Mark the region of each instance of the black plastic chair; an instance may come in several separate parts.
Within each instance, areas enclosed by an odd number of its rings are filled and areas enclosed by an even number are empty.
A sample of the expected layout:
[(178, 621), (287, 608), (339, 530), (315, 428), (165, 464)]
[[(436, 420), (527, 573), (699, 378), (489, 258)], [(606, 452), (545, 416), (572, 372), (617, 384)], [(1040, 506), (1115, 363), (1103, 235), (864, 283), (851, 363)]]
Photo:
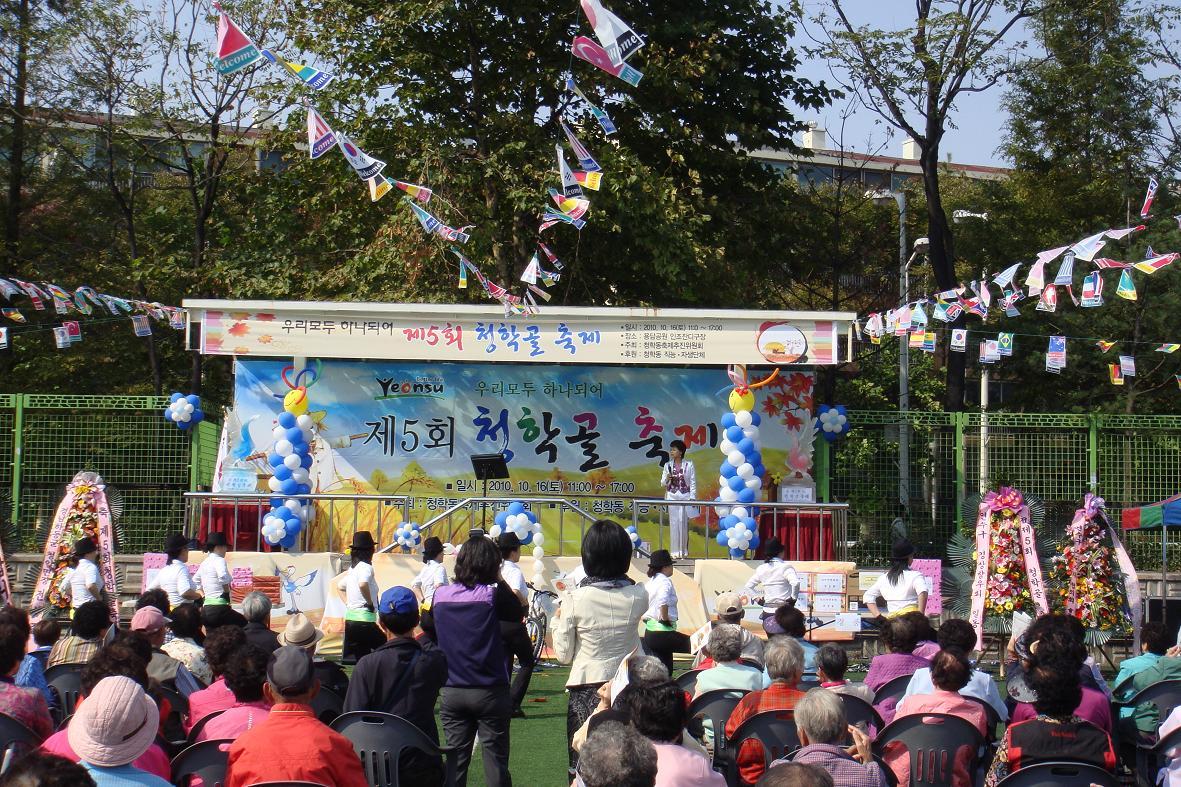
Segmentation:
[(1112, 704), (1118, 707), (1130, 707), (1135, 708), (1141, 705), (1150, 703), (1156, 706), (1158, 715), (1155, 727), (1159, 727), (1161, 723), (1175, 708), (1181, 705), (1181, 679), (1176, 679), (1157, 682), (1144, 688), (1125, 701), (1118, 701)]
[(678, 676), (675, 681), (682, 690), (692, 695), (694, 695), (697, 679), (702, 671), (701, 669), (694, 669), (685, 672)]
[(160, 698), (168, 700), (170, 707), (169, 715), (164, 719), (163, 728), (164, 737), (172, 746), (174, 751), (184, 748), (188, 744), (188, 739), (184, 729), (185, 722), (189, 713), (189, 706), (188, 699), (177, 690), (161, 684), (158, 688)]
[(900, 701), (904, 695), (912, 677), (911, 675), (903, 675), (892, 679), (878, 688), (875, 692), (872, 705), (880, 705), (885, 698), (893, 697), (896, 701)]
[(200, 777), (204, 787), (225, 787), (228, 764), (228, 748), (233, 743), (233, 739), (218, 739), (199, 742), (183, 749), (171, 762), (172, 783), (180, 787), (188, 787), (193, 777)]
[(212, 712), (205, 715), (191, 728), (187, 735), (186, 740), (188, 745), (195, 743), (209, 721), (224, 713), (225, 709)]
[(749, 691), (741, 689), (718, 689), (708, 691), (693, 699), (688, 709), (690, 731), (696, 735), (703, 728), (700, 719), (707, 719), (711, 722), (714, 756), (726, 748), (725, 725), (736, 706)]
[(1089, 787), (1093, 784), (1103, 787), (1119, 787), (1120, 783), (1117, 777), (1103, 769), (1089, 764), (1065, 762), (1053, 762), (1024, 767), (1012, 773), (998, 783), (998, 787)]
[(329, 724), (343, 713), (344, 700), (341, 696), (330, 690), (322, 687), (311, 701), (311, 707), (318, 720), (325, 724)]
[(71, 672), (80, 673), (84, 664), (80, 663), (62, 663), (45, 669), (44, 673), (47, 683), (51, 682), (56, 676)]
[(970, 759), (966, 766), (968, 774), (975, 773), (983, 738), (975, 726), (961, 717), (937, 713), (924, 713), (904, 716), (893, 721), (880, 731), (873, 744), (873, 751), (883, 757), (890, 742), (905, 745), (910, 761), (910, 784), (951, 787), (956, 755), (964, 747), (970, 748)]
[(856, 726), (860, 724), (867, 730), (871, 728), (875, 733), (883, 729), (886, 725), (877, 710), (869, 703), (857, 696), (843, 693), (836, 693), (844, 708), (848, 724)]
[[(764, 767), (769, 767), (772, 762), (788, 755), (801, 747), (794, 719), (794, 711), (789, 709), (759, 712), (741, 723), (726, 743), (726, 753), (723, 758), (727, 783), (730, 787), (738, 787), (742, 784), (738, 768), (737, 757), (743, 743), (748, 740), (757, 740), (763, 749)], [(715, 769), (719, 762), (719, 758), (715, 756)]]
[(53, 715), (55, 722), (59, 723), (74, 713), (82, 691), (81, 678), (81, 671), (78, 665), (59, 665), (50, 670), (53, 674), (52, 678), (47, 674), (47, 683), (57, 697), (57, 703), (53, 710)]
[(10, 758), (14, 759), (34, 750), (40, 746), (42, 739), (33, 731), (15, 719), (0, 713), (0, 761), (4, 761)]
[(399, 786), (398, 761), (404, 750), (413, 749), (444, 759), (445, 787), (452, 787), (456, 782), (456, 760), (454, 748), (441, 747), (412, 723), (403, 718), (388, 713), (357, 711), (338, 716), (329, 726), (350, 741), (362, 763), (367, 780), (372, 787), (395, 787)]

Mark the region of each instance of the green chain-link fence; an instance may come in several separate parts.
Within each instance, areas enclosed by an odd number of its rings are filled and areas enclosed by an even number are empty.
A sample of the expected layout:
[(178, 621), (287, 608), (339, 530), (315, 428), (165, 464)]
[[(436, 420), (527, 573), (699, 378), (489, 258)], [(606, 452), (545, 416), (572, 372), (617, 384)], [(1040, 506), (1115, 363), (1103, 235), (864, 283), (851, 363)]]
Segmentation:
[[(1009, 485), (1046, 500), (1048, 524), (1061, 530), (1088, 491), (1096, 491), (1106, 500), (1112, 521), (1118, 523), (1121, 509), (1154, 503), (1181, 492), (1181, 417), (1002, 413), (913, 413), (850, 411), (851, 431), (834, 446), (827, 478), (832, 501), (850, 503), (850, 535), (858, 541), (851, 555), (865, 564), (885, 563), (892, 540), (892, 521), (901, 519), (924, 556), (943, 557), (948, 540), (961, 524), (962, 501), (986, 488)], [(1143, 570), (1160, 568), (1160, 534), (1138, 533), (1128, 539), (1134, 560)], [(909, 449), (907, 483), (902, 483), (898, 449), (903, 436)], [(1181, 567), (1181, 547), (1175, 554), (1170, 550), (1170, 569)], [(903, 486), (907, 491), (908, 505), (902, 506)]]
[(0, 495), (7, 499), (3, 511), (13, 521), (14, 539), (5, 546), (12, 550), (39, 550), (38, 537), (50, 525), (67, 483), (82, 469), (99, 473), (107, 484), (113, 501), (122, 500), (120, 552), (139, 552), (158, 549), (164, 533), (183, 524), (183, 492), (202, 482), (202, 468), (213, 466), (209, 451), (217, 452), (217, 426), (204, 421), (190, 431), (181, 431), (162, 417), (169, 400), (163, 397), (114, 396), (64, 396), (33, 394), (0, 396), (0, 456), (12, 461), (0, 460)]

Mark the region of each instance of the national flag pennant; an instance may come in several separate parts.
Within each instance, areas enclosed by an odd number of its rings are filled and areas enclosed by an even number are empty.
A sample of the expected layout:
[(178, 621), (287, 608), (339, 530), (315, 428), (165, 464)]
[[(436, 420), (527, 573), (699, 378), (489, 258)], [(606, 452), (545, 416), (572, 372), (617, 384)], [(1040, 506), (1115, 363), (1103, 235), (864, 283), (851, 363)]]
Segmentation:
[(940, 301), (934, 305), (934, 307), (932, 315), (933, 319), (941, 322), (948, 323), (954, 319), (949, 316), (949, 310), (950, 304)]
[(1114, 260), (1109, 258), (1097, 258), (1092, 262), (1098, 269), (1125, 269), (1131, 267), (1131, 264)]
[(994, 363), (1000, 360), (999, 344), (998, 340), (986, 340), (981, 343), (983, 350), (983, 354), (980, 360), (985, 363)]
[(1008, 288), (1016, 276), (1020, 267), (1020, 263), (1015, 263), (993, 278), (993, 283), (1003, 290)]
[(925, 328), (928, 324), (928, 318), (923, 307), (924, 302), (920, 300), (911, 311), (911, 324), (912, 328)]
[(934, 353), (936, 350), (936, 334), (932, 331), (926, 331), (923, 335), (922, 350), (927, 353)]
[(551, 188), (548, 191), (552, 199), (562, 213), (575, 219), (580, 219), (589, 211), (590, 201), (584, 198), (575, 198), (565, 197), (555, 189)]
[(465, 231), (472, 228), (476, 225), (466, 225), (457, 229), (446, 225), (441, 225), (435, 232), (446, 241), (464, 244), (470, 240), (470, 234)]
[(1136, 368), (1134, 356), (1122, 355), (1119, 358), (1119, 364), (1122, 375), (1126, 377), (1131, 377), (1136, 376)]
[(1073, 280), (1073, 267), (1075, 258), (1073, 254), (1067, 254), (1060, 265), (1059, 269), (1053, 281), (1054, 286), (1072, 286)]
[(28, 322), (27, 318), (17, 309), (12, 307), (0, 308), (0, 314), (13, 322), (20, 324), (24, 324)]
[(1050, 336), (1047, 350), (1046, 363), (1047, 370), (1057, 372), (1066, 367), (1066, 336)]
[(1176, 374), (1175, 377), (1177, 383), (1179, 388), (1181, 388), (1181, 374)]
[(1101, 353), (1105, 353), (1109, 352), (1112, 348), (1116, 346), (1117, 342), (1100, 340), (1096, 342), (1096, 346), (1100, 349)]
[(951, 350), (957, 352), (966, 352), (967, 335), (968, 333), (966, 329), (952, 329)]
[(1132, 278), (1129, 271), (1125, 269), (1121, 273), (1116, 292), (1117, 296), (1124, 299), (1134, 301), (1138, 299), (1138, 295)]
[(1108, 364), (1110, 381), (1112, 385), (1120, 386), (1124, 385), (1124, 377), (1119, 364), (1117, 363)]
[(1004, 309), (1006, 316), (1013, 317), (1021, 316), (1016, 304), (1021, 298), (1021, 291), (1014, 291), (1010, 290), (1005, 292), (1001, 300), (1001, 307)]
[(462, 289), (466, 289), (468, 285), (467, 269), (462, 257), (459, 258), (459, 273), (458, 288)]
[(367, 181), (370, 189), (371, 201), (375, 202), (378, 201), (390, 191), (392, 190), (392, 185), (389, 180), (379, 173)]
[(609, 10), (598, 0), (581, 0), (581, 6), (594, 30), (595, 34), (607, 55), (610, 63), (614, 66), (620, 66), (633, 54), (644, 46), (644, 41), (624, 22)]
[(597, 162), (586, 148), (578, 139), (564, 120), (559, 120), (561, 127), (564, 132), (571, 147), (579, 160), (581, 168), (589, 172), (598, 172), (602, 170)]
[(387, 163), (371, 157), (353, 143), (344, 133), (339, 133), (337, 141), (337, 145), (350, 165), (361, 179), (367, 181), (382, 171)]
[(584, 193), (581, 186), (566, 163), (562, 146), (559, 143), (555, 148), (558, 167), (562, 189), (562, 194), (568, 198), (584, 198)]
[(6, 327), (0, 327), (0, 349), (6, 349), (9, 345), (9, 329)]
[(547, 207), (540, 226), (542, 232), (557, 223), (564, 223), (573, 225), (576, 229), (581, 230), (585, 225), (585, 221), (571, 217), (553, 208)]
[(908, 344), (910, 349), (921, 349), (924, 342), (924, 331), (917, 330), (909, 332), (908, 337)]
[(602, 175), (600, 172), (588, 172), (579, 170), (572, 173), (577, 183), (589, 190), (598, 191), (601, 185)]
[(530, 261), (520, 277), (520, 281), (533, 285), (537, 284), (540, 264), (535, 252)]
[(255, 44), (230, 18), (222, 9), (219, 3), (214, 3), (214, 7), (219, 15), (217, 34), (216, 67), (219, 74), (227, 76), (249, 67), (266, 58)]
[(607, 113), (592, 102), (578, 87), (573, 78), (568, 78), (566, 85), (568, 90), (582, 100), (587, 106), (600, 125), (604, 132), (608, 136), (617, 132), (617, 129)]
[(0, 278), (0, 294), (3, 294), (6, 298), (11, 299), (12, 297), (21, 295), (22, 293), (21, 289), (11, 282), (6, 279)]
[(46, 310), (44, 302), (52, 297), (38, 288), (35, 284), (17, 279), (13, 278), (12, 280), (24, 293), (29, 298), (31, 303), (35, 310), (40, 311)]
[(311, 158), (316, 159), (322, 156), (337, 144), (337, 138), (335, 133), (314, 108), (307, 106), (308, 115), (307, 120), (308, 146)]
[(308, 66), (281, 59), (269, 50), (263, 49), (261, 54), (273, 64), (281, 64), (291, 75), (314, 90), (320, 90), (327, 86), (335, 78), (333, 74)]
[(1132, 264), (1132, 267), (1144, 273), (1151, 275), (1174, 262), (1181, 256), (1181, 253), (1169, 253), (1139, 262)]
[(72, 295), (56, 284), (46, 282), (45, 287), (50, 293), (55, 307), (55, 311), (59, 314), (66, 314), (74, 307)]
[(1056, 312), (1057, 304), (1057, 290), (1056, 285), (1050, 284), (1041, 291), (1039, 301), (1036, 307), (1036, 311), (1041, 311), (1051, 313)]
[(399, 189), (405, 192), (411, 197), (425, 204), (429, 202), (433, 195), (433, 191), (429, 188), (422, 186), (394, 179), (391, 183)]
[(1156, 352), (1159, 352), (1167, 354), (1172, 354), (1181, 349), (1181, 344), (1173, 343), (1165, 343), (1167, 344), (1162, 344), (1156, 348)]
[(1013, 355), (1014, 343), (1014, 334), (1003, 332), (998, 334), (997, 340), (998, 354), (1004, 357), (1008, 357)]
[(1095, 255), (1099, 251), (1107, 244), (1104, 239), (1106, 231), (1088, 237), (1081, 240), (1070, 247), (1070, 254), (1076, 259), (1087, 261), (1091, 261)]
[(573, 55), (622, 80), (633, 87), (638, 85), (643, 77), (642, 73), (628, 64), (624, 63), (617, 65), (612, 63), (609, 55), (602, 47), (590, 38), (583, 36), (578, 36), (573, 39), (571, 46), (571, 51)]
[(466, 231), (475, 225), (466, 225), (458, 229), (446, 225), (427, 211), (415, 204), (409, 196), (405, 196), (401, 200), (409, 206), (424, 229), (427, 233), (434, 234), (450, 242), (463, 244), (470, 240), (470, 236)]
[(534, 285), (530, 284), (527, 286), (528, 290), (548, 303), (552, 296), (544, 290)]
[(542, 242), (538, 241), (537, 245), (546, 257), (548, 261), (556, 270), (560, 271), (564, 269), (564, 265), (556, 255)]
[(548, 271), (543, 268), (539, 268), (539, 274), (545, 286), (552, 286), (560, 280), (561, 274)]
[(1098, 271), (1094, 271), (1084, 276), (1081, 303), (1082, 307), (1091, 308), (1101, 306), (1104, 302), (1102, 297), (1103, 287), (1103, 280), (1101, 275)]
[(76, 308), (82, 313), (90, 316), (93, 312), (93, 307), (87, 298), (86, 290), (92, 289), (88, 287), (78, 287), (73, 294), (73, 300)]
[(1146, 193), (1140, 214), (1140, 218), (1148, 218), (1150, 214), (1151, 209), (1158, 187), (1158, 183), (1155, 177), (1150, 176)]

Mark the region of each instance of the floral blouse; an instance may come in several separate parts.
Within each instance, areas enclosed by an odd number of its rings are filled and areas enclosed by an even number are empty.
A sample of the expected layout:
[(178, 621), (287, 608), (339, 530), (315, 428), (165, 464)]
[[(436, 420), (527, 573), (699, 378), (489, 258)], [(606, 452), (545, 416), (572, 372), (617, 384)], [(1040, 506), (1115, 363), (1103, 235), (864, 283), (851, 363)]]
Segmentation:
[(179, 661), (199, 680), (207, 687), (213, 682), (212, 671), (206, 660), (205, 653), (202, 647), (198, 645), (190, 638), (175, 638), (170, 642), (165, 643), (161, 648), (166, 654)]

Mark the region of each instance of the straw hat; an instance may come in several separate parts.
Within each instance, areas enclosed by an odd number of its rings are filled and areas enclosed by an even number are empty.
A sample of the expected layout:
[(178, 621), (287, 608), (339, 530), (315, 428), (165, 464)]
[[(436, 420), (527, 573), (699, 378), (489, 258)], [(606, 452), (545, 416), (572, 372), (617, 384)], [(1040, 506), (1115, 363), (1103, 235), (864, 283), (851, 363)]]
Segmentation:
[(316, 645), (324, 636), (323, 632), (317, 629), (303, 613), (296, 613), (289, 618), (284, 629), (277, 637), (280, 646), (294, 646), (302, 648), (310, 648)]
[(115, 767), (131, 763), (148, 750), (158, 732), (159, 713), (155, 704), (134, 680), (121, 676), (103, 678), (86, 698), (70, 721), (67, 734), (69, 744), (82, 761), (101, 767)]

